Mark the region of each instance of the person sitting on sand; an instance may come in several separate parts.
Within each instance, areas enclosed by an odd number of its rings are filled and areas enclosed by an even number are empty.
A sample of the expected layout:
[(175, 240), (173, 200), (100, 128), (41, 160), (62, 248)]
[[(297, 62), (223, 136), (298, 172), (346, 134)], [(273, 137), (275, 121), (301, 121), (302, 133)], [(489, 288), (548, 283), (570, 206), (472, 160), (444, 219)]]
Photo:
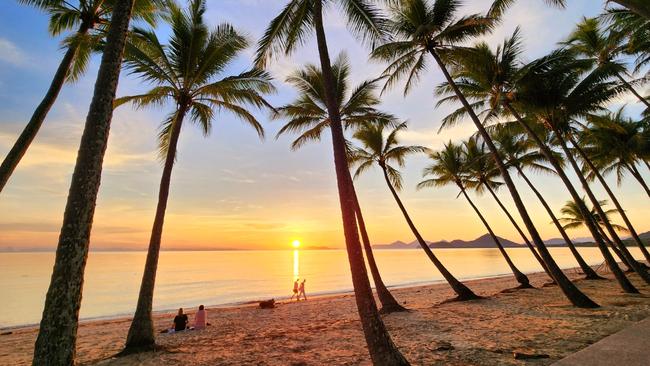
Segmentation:
[(198, 330), (205, 329), (208, 323), (207, 322), (207, 313), (204, 307), (204, 305), (200, 305), (198, 310), (195, 315), (195, 320), (194, 329)]
[(300, 299), (301, 294), (306, 301), (307, 299), (305, 292), (305, 285), (306, 279), (303, 279), (299, 286), (299, 292), (297, 298), (298, 302)]
[(293, 288), (293, 294), (290, 299), (290, 301), (293, 300), (294, 297), (298, 296), (299, 283), (299, 279), (297, 278), (294, 283)]
[(186, 314), (183, 313), (183, 308), (179, 308), (178, 313), (178, 314), (174, 319), (173, 321), (174, 325), (174, 330), (177, 331), (182, 331), (187, 329), (188, 322), (188, 318)]

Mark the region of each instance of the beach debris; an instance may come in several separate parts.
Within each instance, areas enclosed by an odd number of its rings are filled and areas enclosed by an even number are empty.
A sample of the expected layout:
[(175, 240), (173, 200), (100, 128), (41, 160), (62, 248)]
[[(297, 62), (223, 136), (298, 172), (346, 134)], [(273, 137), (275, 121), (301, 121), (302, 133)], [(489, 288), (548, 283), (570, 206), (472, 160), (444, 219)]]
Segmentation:
[(442, 351), (447, 351), (454, 350), (455, 348), (450, 342), (444, 341), (438, 341), (435, 345), (431, 350), (435, 352)]
[(259, 307), (262, 309), (270, 309), (275, 308), (275, 300), (273, 299), (269, 299), (271, 300), (261, 301), (259, 303)]
[(514, 359), (520, 360), (533, 359), (544, 359), (549, 358), (551, 357), (547, 354), (527, 353), (519, 352), (513, 352), (513, 355)]

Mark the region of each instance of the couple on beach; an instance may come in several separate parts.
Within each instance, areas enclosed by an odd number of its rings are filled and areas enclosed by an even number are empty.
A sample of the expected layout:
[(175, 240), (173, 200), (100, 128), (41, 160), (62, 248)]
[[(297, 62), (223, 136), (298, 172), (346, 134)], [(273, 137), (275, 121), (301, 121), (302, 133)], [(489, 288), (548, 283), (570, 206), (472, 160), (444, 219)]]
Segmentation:
[(169, 333), (187, 330), (198, 330), (205, 329), (208, 324), (207, 319), (207, 312), (204, 307), (204, 305), (200, 305), (198, 310), (195, 315), (193, 327), (189, 327), (189, 322), (187, 314), (184, 315), (183, 308), (179, 308), (178, 313), (175, 317), (173, 321), (173, 328), (166, 331)]
[(307, 299), (305, 292), (305, 285), (306, 279), (305, 279), (301, 282), (300, 283), (298, 278), (297, 278), (294, 283), (293, 290), (293, 294), (290, 299), (290, 302), (295, 297), (296, 297), (296, 301), (299, 301), (301, 296), (303, 296), (304, 300), (308, 300)]

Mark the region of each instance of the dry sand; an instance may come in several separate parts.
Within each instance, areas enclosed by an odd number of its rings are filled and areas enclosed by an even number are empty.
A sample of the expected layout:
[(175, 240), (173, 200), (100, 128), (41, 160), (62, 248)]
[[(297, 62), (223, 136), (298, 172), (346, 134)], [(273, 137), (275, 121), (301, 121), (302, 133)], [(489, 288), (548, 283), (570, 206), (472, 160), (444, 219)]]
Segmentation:
[[(650, 316), (650, 286), (644, 285), (634, 274), (630, 277), (644, 295), (624, 295), (609, 274), (610, 281), (583, 281), (572, 271), (568, 271), (579, 287), (603, 307), (593, 310), (583, 310), (570, 306), (557, 287), (539, 287), (549, 280), (544, 274), (530, 275), (531, 283), (540, 288), (504, 293), (500, 291), (517, 285), (511, 276), (465, 282), (474, 290), (488, 298), (476, 301), (441, 303), (453, 295), (445, 284), (394, 289), (393, 294), (412, 311), (405, 313), (397, 313), (384, 316), (384, 320), (395, 342), (411, 363), (417, 365), (547, 365), (635, 322)], [(296, 303), (281, 303), (273, 310), (262, 310), (252, 306), (225, 308), (208, 308), (211, 325), (207, 330), (168, 334), (159, 334), (157, 339), (163, 350), (120, 358), (112, 358), (122, 347), (129, 324), (129, 319), (84, 322), (80, 325), (77, 357), (79, 364), (126, 365), (370, 365), (352, 294), (310, 299)], [(13, 334), (0, 336), (0, 365), (29, 365), (37, 329), (33, 328), (13, 329)], [(157, 330), (170, 326), (173, 314), (155, 314)], [(515, 360), (513, 352), (549, 355), (547, 359)]]

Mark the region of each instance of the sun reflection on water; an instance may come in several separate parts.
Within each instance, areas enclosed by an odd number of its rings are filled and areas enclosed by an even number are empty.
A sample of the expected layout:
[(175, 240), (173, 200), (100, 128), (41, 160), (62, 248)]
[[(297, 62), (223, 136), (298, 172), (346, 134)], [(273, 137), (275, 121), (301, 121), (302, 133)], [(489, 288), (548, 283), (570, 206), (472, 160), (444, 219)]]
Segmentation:
[(293, 252), (293, 274), (294, 280), (298, 278), (299, 276), (299, 250), (295, 249)]

